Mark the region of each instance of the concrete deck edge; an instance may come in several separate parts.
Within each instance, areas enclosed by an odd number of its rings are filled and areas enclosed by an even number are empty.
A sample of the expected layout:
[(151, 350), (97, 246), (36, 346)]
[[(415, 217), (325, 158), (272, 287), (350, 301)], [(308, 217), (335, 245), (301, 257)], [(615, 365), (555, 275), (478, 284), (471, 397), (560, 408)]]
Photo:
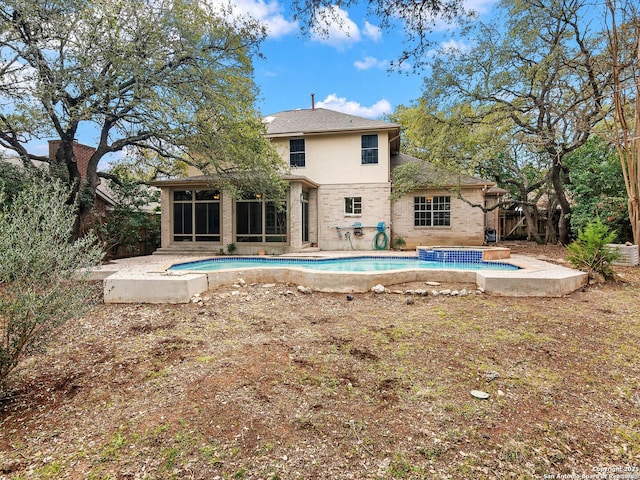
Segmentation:
[(159, 304), (166, 303), (170, 304), (187, 303), (196, 295), (209, 289), (207, 275), (203, 273), (193, 273), (179, 276), (162, 274), (163, 273), (148, 274), (132, 272), (117, 272), (104, 279), (104, 303), (152, 303)]
[(306, 286), (316, 291), (342, 293), (360, 293), (368, 291), (377, 284), (388, 286), (401, 283), (432, 281), (464, 283), (475, 283), (488, 294), (519, 297), (525, 296), (556, 297), (566, 295), (586, 285), (588, 278), (586, 273), (528, 257), (512, 256), (508, 262), (520, 266), (521, 270), (497, 270), (411, 269), (388, 272), (360, 272), (356, 273), (312, 271), (293, 267), (274, 267), (238, 270), (224, 270), (213, 272), (166, 272), (167, 268), (173, 264), (196, 260), (183, 257), (172, 259), (164, 257), (162, 263), (150, 261), (145, 264), (144, 259), (105, 266), (94, 273), (91, 279), (104, 281), (104, 303), (188, 303), (195, 295), (211, 289), (236, 283), (240, 277), (250, 283), (289, 283)]

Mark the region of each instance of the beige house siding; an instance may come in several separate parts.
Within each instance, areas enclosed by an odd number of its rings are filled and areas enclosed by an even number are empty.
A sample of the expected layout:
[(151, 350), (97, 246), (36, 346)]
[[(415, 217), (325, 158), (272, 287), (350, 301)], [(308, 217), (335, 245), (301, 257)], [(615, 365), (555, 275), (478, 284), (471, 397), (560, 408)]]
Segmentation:
[(172, 222), (173, 216), (172, 203), (171, 199), (173, 190), (169, 188), (161, 188), (161, 195), (161, 248), (166, 248), (170, 246), (172, 242)]
[[(390, 184), (385, 182), (380, 184), (360, 184), (322, 185), (318, 190), (318, 243), (322, 250), (371, 250), (378, 222), (383, 222), (388, 226), (391, 220), (390, 215)], [(344, 209), (345, 197), (362, 197), (362, 215), (346, 215)], [(359, 237), (355, 236), (353, 224), (358, 222), (363, 226), (363, 235)], [(341, 227), (340, 231), (335, 227)]]
[[(401, 237), (405, 240), (407, 249), (411, 249), (417, 246), (453, 245), (482, 245), (484, 241), (484, 215), (480, 209), (472, 207), (447, 190), (419, 190), (400, 199), (392, 204), (392, 240)], [(414, 197), (419, 196), (433, 197), (441, 195), (451, 197), (451, 225), (446, 227), (441, 226), (433, 227), (414, 227)], [(473, 203), (483, 204), (483, 193), (481, 188), (464, 190), (464, 198)]]
[[(339, 185), (344, 184), (346, 179), (355, 184), (389, 182), (390, 158), (388, 132), (357, 132), (345, 134), (317, 135), (273, 139), (272, 143), (287, 165), (289, 164), (289, 141), (292, 139), (305, 138), (305, 167), (292, 167), (291, 172), (296, 175), (302, 175), (317, 183), (324, 185)], [(361, 138), (362, 134), (378, 134), (378, 163), (362, 165), (361, 160)]]
[[(290, 162), (290, 140), (304, 139), (304, 167), (292, 167), (282, 174), (290, 186), (287, 206), (287, 243), (268, 242), (251, 244), (236, 241), (235, 220), (237, 214), (234, 200), (223, 192), (220, 200), (221, 244), (193, 245), (194, 249), (221, 249), (232, 243), (236, 244), (238, 254), (255, 254), (262, 250), (269, 254), (303, 251), (310, 247), (322, 250), (348, 251), (353, 250), (370, 251), (385, 245), (375, 244), (379, 224), (384, 222), (387, 246), (391, 246), (394, 238), (403, 237), (407, 248), (423, 245), (481, 245), (484, 241), (484, 227), (497, 228), (497, 213), (485, 215), (481, 210), (470, 206), (445, 190), (427, 189), (410, 194), (392, 204), (390, 199), (391, 189), (391, 170), (401, 164), (420, 160), (399, 153), (400, 126), (320, 109), (282, 112), (266, 118), (269, 138), (287, 166)], [(190, 168), (188, 178), (162, 182), (162, 247), (176, 247), (172, 242), (173, 212), (172, 191), (176, 188), (195, 189), (210, 183), (197, 169)], [(445, 195), (451, 198), (450, 227), (414, 227), (414, 196), (432, 196)], [(476, 177), (454, 175), (453, 184), (464, 185), (465, 197), (473, 203), (484, 204), (484, 188), (492, 184)], [(377, 164), (362, 164), (362, 135), (378, 135)], [(345, 213), (345, 198), (361, 198), (361, 214)], [(428, 178), (442, 178), (437, 167), (426, 162), (423, 166)], [(304, 239), (303, 207), (308, 204), (308, 237)], [(180, 244), (179, 248), (185, 250), (190, 246)], [(449, 184), (448, 180), (439, 184)]]

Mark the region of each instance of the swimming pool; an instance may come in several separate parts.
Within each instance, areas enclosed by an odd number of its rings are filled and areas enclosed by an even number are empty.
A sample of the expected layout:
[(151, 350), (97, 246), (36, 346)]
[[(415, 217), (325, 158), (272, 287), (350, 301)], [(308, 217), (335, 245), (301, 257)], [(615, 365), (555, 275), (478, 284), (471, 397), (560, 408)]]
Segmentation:
[(368, 256), (325, 258), (321, 259), (237, 257), (222, 257), (177, 264), (170, 267), (169, 271), (183, 271), (206, 272), (222, 270), (241, 270), (268, 267), (290, 268), (294, 267), (321, 272), (381, 272), (410, 269), (445, 269), (468, 270), (519, 270), (518, 266), (507, 263), (484, 261), (434, 261), (422, 260), (417, 257)]

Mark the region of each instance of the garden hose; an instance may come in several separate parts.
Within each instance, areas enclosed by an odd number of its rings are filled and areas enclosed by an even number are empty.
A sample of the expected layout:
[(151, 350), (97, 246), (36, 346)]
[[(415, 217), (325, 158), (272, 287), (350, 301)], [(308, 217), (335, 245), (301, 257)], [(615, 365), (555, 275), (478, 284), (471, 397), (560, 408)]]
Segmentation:
[(374, 235), (373, 245), (376, 250), (386, 250), (388, 246), (389, 241), (388, 237), (385, 232), (377, 232), (375, 236)]

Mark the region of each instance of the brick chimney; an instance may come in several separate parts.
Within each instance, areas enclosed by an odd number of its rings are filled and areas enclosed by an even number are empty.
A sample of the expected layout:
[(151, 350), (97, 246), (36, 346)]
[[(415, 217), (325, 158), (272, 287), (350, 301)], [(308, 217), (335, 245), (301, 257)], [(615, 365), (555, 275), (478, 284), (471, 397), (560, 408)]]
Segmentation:
[[(94, 147), (89, 146), (74, 142), (73, 148), (78, 170), (83, 180), (86, 179), (88, 164), (90, 158), (96, 150)], [(49, 159), (53, 161), (61, 143), (61, 140), (51, 140), (48, 142), (49, 146)]]

